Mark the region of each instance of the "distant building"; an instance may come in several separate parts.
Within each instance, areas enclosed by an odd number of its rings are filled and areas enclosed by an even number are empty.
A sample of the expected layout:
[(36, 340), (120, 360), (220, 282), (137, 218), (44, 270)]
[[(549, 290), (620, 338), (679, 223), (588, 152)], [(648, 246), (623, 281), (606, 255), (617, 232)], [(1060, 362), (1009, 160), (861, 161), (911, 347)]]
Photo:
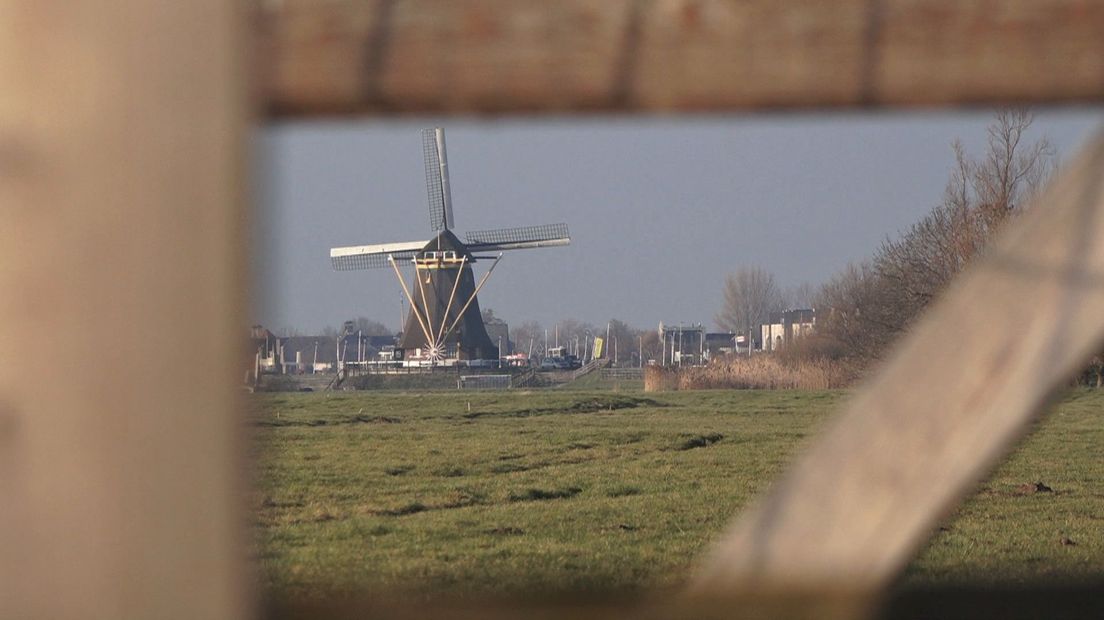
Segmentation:
[(262, 374), (306, 374), (335, 372), (348, 364), (358, 364), (377, 360), (380, 351), (387, 347), (393, 347), (396, 341), (395, 336), (368, 336), (356, 333), (336, 337), (328, 336), (305, 336), (277, 337), (259, 325), (252, 328), (251, 341), (257, 366), (256, 371)]
[(336, 362), (339, 358), (340, 340), (321, 336), (295, 336), (281, 339), (280, 360), (278, 371), (281, 374), (311, 374), (336, 370)]
[(676, 326), (660, 323), (658, 331), (662, 346), (662, 354), (661, 365), (668, 366), (698, 365), (704, 363), (705, 353), (705, 333), (702, 323)]
[(256, 372), (263, 373), (270, 373), (275, 372), (277, 355), (279, 348), (279, 339), (269, 330), (260, 325), (253, 325), (251, 329), (250, 343), (252, 351), (256, 353)]
[(811, 334), (815, 328), (816, 316), (815, 309), (794, 309), (772, 314), (768, 323), (761, 325), (760, 346), (761, 351), (777, 351), (795, 339)]
[(737, 334), (733, 332), (710, 332), (705, 334), (705, 355), (707, 359), (711, 359), (737, 351)]

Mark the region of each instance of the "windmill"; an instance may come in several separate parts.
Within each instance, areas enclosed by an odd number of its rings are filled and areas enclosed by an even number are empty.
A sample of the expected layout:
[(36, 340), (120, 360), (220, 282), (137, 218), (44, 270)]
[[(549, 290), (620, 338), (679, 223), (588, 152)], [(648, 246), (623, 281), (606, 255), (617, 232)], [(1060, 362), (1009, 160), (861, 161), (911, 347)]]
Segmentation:
[[(454, 224), (443, 128), (422, 130), (422, 136), (431, 229), (437, 234), (429, 240), (332, 248), (330, 254), (333, 268), (340, 271), (391, 267), (394, 271), (411, 307), (399, 346), (409, 357), (435, 364), (448, 359), (498, 359), (498, 346), (491, 341), (483, 325), (477, 295), (501, 259), (503, 251), (565, 245), (571, 243), (566, 223), (467, 232), (463, 242), (453, 233)], [(472, 268), (474, 261), (494, 259), (488, 270), (476, 285)], [(415, 275), (409, 288), (400, 270), (404, 266), (414, 266)]]

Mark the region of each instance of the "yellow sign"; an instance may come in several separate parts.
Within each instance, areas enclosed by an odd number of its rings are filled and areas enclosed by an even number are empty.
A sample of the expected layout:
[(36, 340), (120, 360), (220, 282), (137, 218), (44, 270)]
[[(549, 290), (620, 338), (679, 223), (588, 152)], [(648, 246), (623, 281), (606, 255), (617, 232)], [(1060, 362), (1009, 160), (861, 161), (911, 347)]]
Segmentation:
[(602, 357), (602, 354), (604, 341), (602, 337), (595, 337), (594, 342), (594, 348), (593, 355), (592, 359), (597, 359)]

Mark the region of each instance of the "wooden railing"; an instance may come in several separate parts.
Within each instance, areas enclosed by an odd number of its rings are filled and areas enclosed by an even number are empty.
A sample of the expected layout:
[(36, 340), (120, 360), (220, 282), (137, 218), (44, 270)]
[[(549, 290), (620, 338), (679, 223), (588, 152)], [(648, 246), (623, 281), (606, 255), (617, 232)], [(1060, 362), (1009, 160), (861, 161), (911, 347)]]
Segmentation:
[(533, 387), (539, 383), (539, 376), (536, 371), (536, 369), (531, 367), (513, 377), (512, 382), (512, 387)]
[(600, 359), (593, 359), (574, 371), (571, 376), (571, 380), (573, 381), (585, 376), (603, 367), (609, 363), (606, 359), (598, 358)]
[(633, 367), (635, 368), (604, 368), (601, 372), (601, 376), (608, 379), (629, 380), (643, 380), (643, 368)]

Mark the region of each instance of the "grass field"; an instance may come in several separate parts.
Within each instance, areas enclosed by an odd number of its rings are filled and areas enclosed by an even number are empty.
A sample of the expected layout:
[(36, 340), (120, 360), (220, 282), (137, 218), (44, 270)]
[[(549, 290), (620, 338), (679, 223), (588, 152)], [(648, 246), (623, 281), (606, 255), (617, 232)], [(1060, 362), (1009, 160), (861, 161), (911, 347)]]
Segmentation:
[[(255, 513), (262, 584), (285, 596), (310, 599), (337, 596), (347, 591), (415, 597), (517, 596), (524, 593), (617, 592), (679, 585), (695, 558), (738, 509), (764, 490), (846, 395), (840, 392), (699, 391), (658, 394), (545, 390), (529, 392), (371, 392), (255, 395), (255, 417), (260, 453)], [(1104, 470), (1100, 457), (1104, 439), (1104, 396), (1091, 390), (1069, 394), (1013, 457), (941, 529), (905, 577), (906, 583), (925, 584), (959, 580), (1011, 583), (1027, 580), (1100, 578), (1104, 573)], [(1044, 482), (1052, 491), (1036, 491), (1036, 481)]]

